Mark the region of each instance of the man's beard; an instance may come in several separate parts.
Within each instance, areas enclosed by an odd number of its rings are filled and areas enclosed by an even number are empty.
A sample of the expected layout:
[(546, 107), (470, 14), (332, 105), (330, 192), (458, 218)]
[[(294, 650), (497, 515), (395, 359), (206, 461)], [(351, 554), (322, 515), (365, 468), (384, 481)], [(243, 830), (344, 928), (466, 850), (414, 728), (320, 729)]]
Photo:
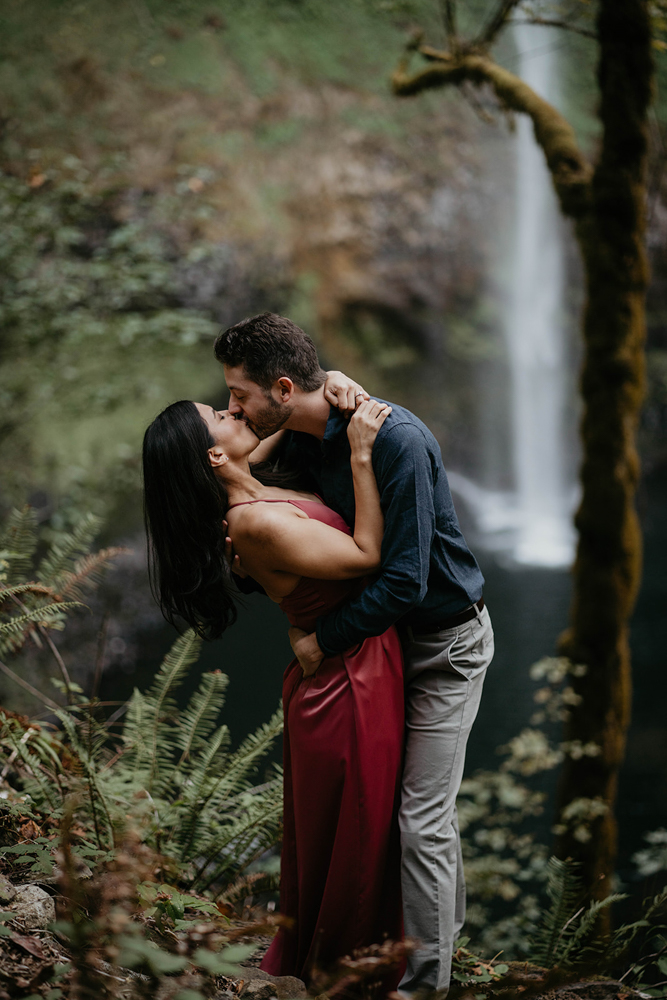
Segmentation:
[(265, 406), (252, 421), (245, 417), (250, 428), (261, 441), (267, 438), (282, 428), (290, 416), (293, 408), (287, 404), (278, 404), (271, 396), (267, 396)]

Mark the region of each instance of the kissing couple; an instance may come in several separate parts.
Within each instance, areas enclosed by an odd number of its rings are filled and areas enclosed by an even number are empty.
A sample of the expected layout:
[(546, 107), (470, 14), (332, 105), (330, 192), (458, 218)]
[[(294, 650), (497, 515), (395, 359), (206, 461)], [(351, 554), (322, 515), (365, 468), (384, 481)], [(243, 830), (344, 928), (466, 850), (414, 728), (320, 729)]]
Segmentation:
[(281, 606), (289, 621), (295, 658), (284, 673), (284, 828), (279, 911), (291, 921), (277, 933), (261, 965), (269, 974), (303, 977), (362, 947), (407, 935), (417, 942), (397, 987), (402, 994), (449, 988), (453, 944), (465, 920), (465, 889), (456, 807), (468, 737), (479, 706), (485, 673), (493, 655), (493, 631), (482, 596), (483, 576), (459, 528), (438, 443), (425, 425), (405, 408), (374, 399), (339, 372), (323, 372), (312, 340), (289, 319), (268, 312), (240, 322), (218, 335), (215, 347), (230, 394), (229, 410), (183, 400), (167, 407), (146, 430), (143, 453), (145, 500), (153, 582), (164, 614), (172, 622), (184, 620), (205, 638), (217, 638), (236, 618), (230, 561), (240, 590), (259, 589)]

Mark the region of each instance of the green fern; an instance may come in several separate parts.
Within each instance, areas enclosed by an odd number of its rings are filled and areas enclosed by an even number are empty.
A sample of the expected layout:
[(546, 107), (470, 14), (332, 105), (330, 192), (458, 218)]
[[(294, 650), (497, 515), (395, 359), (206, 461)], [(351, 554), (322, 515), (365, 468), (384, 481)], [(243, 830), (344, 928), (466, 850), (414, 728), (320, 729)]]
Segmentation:
[(14, 652), (22, 646), (33, 625), (53, 629), (60, 630), (64, 627), (65, 617), (65, 612), (81, 605), (80, 602), (70, 601), (72, 602), (56, 602), (49, 604), (44, 604), (26, 611), (22, 614), (11, 616), (8, 621), (0, 621), (0, 652)]
[(187, 860), (191, 849), (196, 840), (197, 831), (207, 823), (207, 806), (210, 796), (208, 790), (216, 775), (225, 770), (226, 758), (226, 749), (229, 743), (228, 728), (223, 726), (218, 729), (210, 740), (208, 745), (199, 758), (195, 760), (187, 776), (180, 798), (183, 807), (179, 812), (178, 823), (175, 827), (175, 839), (181, 846), (181, 860)]
[(9, 515), (0, 539), (0, 551), (3, 555), (4, 569), (2, 582), (9, 586), (26, 580), (31, 575), (32, 563), (38, 540), (37, 535), (37, 520), (35, 512), (32, 507), (26, 506), (22, 510), (14, 509)]
[(603, 910), (626, 897), (622, 894), (612, 894), (602, 900), (592, 900), (586, 906), (582, 901), (584, 894), (578, 872), (579, 865), (570, 859), (564, 861), (552, 856), (547, 863), (547, 884), (546, 889), (551, 905), (543, 911), (540, 923), (530, 945), (530, 956), (533, 961), (548, 968), (556, 965), (567, 968), (592, 964), (603, 948), (607, 950), (608, 942), (596, 938), (599, 917)]
[[(100, 765), (103, 758), (109, 737), (103, 727), (97, 724), (90, 713), (83, 721), (76, 718), (77, 707), (68, 711), (63, 710), (56, 713), (80, 762), (85, 780), (84, 784), (90, 806), (92, 819), (97, 843), (100, 850), (113, 846), (113, 834), (112, 807), (98, 778), (100, 773)], [(102, 835), (102, 818), (106, 826), (106, 844)]]
[(177, 705), (171, 694), (180, 684), (186, 675), (188, 668), (196, 662), (200, 653), (202, 641), (191, 628), (176, 641), (162, 663), (152, 687), (145, 698), (147, 730), (146, 745), (148, 768), (147, 790), (151, 792), (160, 790), (162, 784), (168, 781), (174, 765), (173, 752), (175, 742), (173, 727), (163, 725), (167, 718), (177, 716)]
[(82, 557), (87, 556), (93, 541), (100, 528), (100, 520), (90, 513), (82, 516), (71, 533), (63, 534), (55, 541), (40, 562), (37, 571), (37, 579), (51, 586), (58, 592), (62, 592), (65, 586), (72, 576), (74, 564)]
[(614, 893), (601, 900), (592, 900), (586, 909), (580, 914), (576, 914), (572, 922), (573, 926), (572, 932), (567, 936), (561, 934), (561, 939), (566, 941), (557, 953), (557, 964), (565, 969), (576, 965), (591, 964), (595, 957), (607, 948), (608, 941), (604, 940), (596, 940), (595, 935), (600, 914), (607, 908), (617, 902), (627, 898), (627, 894)]
[(540, 923), (531, 942), (530, 954), (533, 961), (548, 968), (556, 964), (558, 955), (562, 950), (570, 922), (579, 909), (581, 897), (581, 884), (577, 874), (578, 864), (570, 860), (564, 861), (552, 856), (547, 863), (547, 882), (546, 889), (551, 905), (543, 911)]
[(91, 515), (82, 517), (71, 533), (61, 535), (49, 545), (37, 568), (33, 566), (35, 551), (39, 540), (35, 513), (30, 507), (14, 510), (7, 519), (0, 542), (0, 655), (17, 653), (29, 637), (33, 637), (39, 646), (41, 629), (60, 629), (64, 627), (67, 612), (79, 606), (84, 589), (93, 589), (99, 581), (102, 572), (123, 549), (107, 549), (92, 555), (88, 550), (99, 527), (99, 520)]
[[(229, 679), (219, 672), (205, 674), (184, 710), (178, 710), (175, 694), (198, 657), (202, 640), (191, 630), (176, 640), (147, 692), (135, 691), (129, 705), (120, 743), (115, 745), (105, 726), (94, 719), (94, 708), (83, 699), (56, 712), (62, 730), (52, 736), (25, 735), (20, 725), (1, 719), (0, 742), (12, 755), (25, 789), (38, 809), (56, 818), (62, 816), (66, 796), (75, 796), (77, 821), (93, 831), (99, 852), (113, 845), (114, 830), (131, 816), (144, 839), (179, 865), (184, 885), (196, 878), (219, 889), (242, 873), (245, 867), (279, 838), (282, 806), (281, 778), (278, 774), (260, 786), (253, 786), (255, 771), (283, 728), (281, 712), (245, 739), (236, 752), (230, 752), (228, 727), (218, 724)], [(118, 550), (105, 550), (94, 556), (84, 554), (98, 526), (93, 517), (84, 518), (71, 533), (53, 543), (37, 569), (38, 582), (31, 582), (35, 535), (33, 514), (28, 510), (14, 513), (4, 537), (15, 547), (4, 552), (0, 582), (0, 644), (17, 649), (32, 632), (64, 626), (66, 613), (79, 603), (72, 599), (97, 582), (98, 573)]]
[(127, 554), (131, 551), (124, 547), (110, 547), (95, 553), (89, 553), (74, 562), (73, 568), (64, 572), (60, 578), (63, 596), (70, 596), (76, 598), (82, 597), (85, 590), (93, 590), (100, 584), (104, 572), (119, 555)]
[(222, 673), (205, 674), (185, 709), (177, 712), (174, 693), (199, 654), (201, 641), (191, 630), (177, 640), (163, 662), (148, 693), (133, 692), (122, 737), (123, 753), (115, 764), (99, 776), (100, 792), (122, 812), (138, 793), (149, 797), (145, 834), (148, 841), (208, 885), (236, 878), (248, 863), (275, 843), (279, 835), (282, 806), (282, 783), (279, 774), (261, 786), (252, 786), (252, 776), (282, 730), (282, 711), (275, 713), (271, 720), (245, 739), (236, 752), (230, 752), (227, 726), (215, 726), (223, 706), (228, 680)]
[(194, 752), (202, 749), (213, 730), (221, 708), (224, 703), (224, 695), (229, 682), (227, 676), (219, 671), (203, 674), (199, 688), (184, 711), (180, 714), (175, 740), (176, 746), (182, 751), (178, 767)]
[(15, 719), (8, 717), (3, 711), (0, 715), (0, 740), (10, 752), (10, 758), (23, 772), (25, 790), (37, 807), (59, 816), (64, 802), (63, 790), (60, 778), (62, 770), (58, 756), (49, 745), (39, 729), (32, 728), (27, 730)]

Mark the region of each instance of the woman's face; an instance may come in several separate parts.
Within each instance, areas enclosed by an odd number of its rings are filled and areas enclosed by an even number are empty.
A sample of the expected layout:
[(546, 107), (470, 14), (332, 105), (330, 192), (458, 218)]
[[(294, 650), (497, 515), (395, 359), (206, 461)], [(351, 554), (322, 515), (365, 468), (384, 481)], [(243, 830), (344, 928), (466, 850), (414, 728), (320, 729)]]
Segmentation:
[(258, 445), (258, 438), (243, 419), (236, 419), (226, 410), (215, 410), (211, 406), (199, 403), (194, 403), (197, 409), (205, 423), (216, 446), (220, 447), (229, 459), (243, 458), (250, 454)]

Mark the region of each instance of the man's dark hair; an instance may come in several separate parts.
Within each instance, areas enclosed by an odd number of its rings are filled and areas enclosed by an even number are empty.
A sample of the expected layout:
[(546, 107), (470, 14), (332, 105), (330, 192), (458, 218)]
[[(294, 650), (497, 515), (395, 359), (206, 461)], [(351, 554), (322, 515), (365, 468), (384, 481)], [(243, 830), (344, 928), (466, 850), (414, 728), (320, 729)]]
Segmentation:
[(249, 379), (268, 391), (277, 379), (284, 376), (289, 377), (300, 390), (307, 392), (315, 391), (325, 382), (326, 374), (321, 368), (315, 347), (311, 339), (291, 320), (270, 312), (266, 312), (243, 320), (219, 334), (215, 344), (215, 355), (220, 362), (231, 367), (242, 366)]

